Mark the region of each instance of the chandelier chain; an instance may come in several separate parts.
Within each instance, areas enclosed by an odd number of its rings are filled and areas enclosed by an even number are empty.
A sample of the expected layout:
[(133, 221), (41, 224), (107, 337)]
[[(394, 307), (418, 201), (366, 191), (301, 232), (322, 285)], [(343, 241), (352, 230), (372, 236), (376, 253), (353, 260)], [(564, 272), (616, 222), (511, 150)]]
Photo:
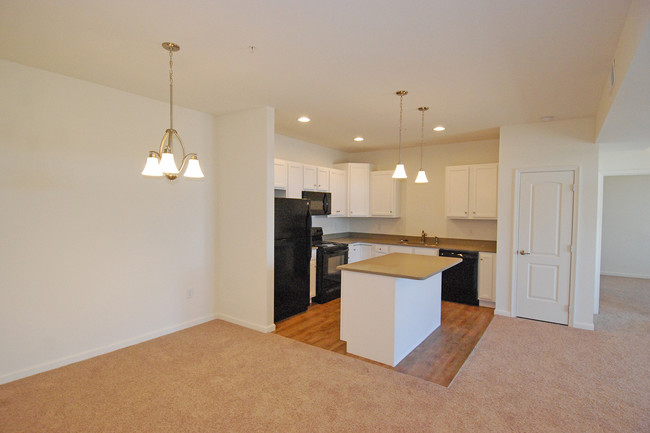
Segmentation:
[(423, 149), (424, 135), (424, 114), (425, 110), (423, 109), (421, 110), (422, 114), (421, 131), (421, 147), (420, 170), (422, 170)]
[(403, 107), (403, 100), (404, 92), (400, 93), (400, 111), (399, 132), (399, 149), (398, 154), (399, 152), (398, 158), (398, 162), (401, 163), (401, 154), (402, 134), (402, 127)]

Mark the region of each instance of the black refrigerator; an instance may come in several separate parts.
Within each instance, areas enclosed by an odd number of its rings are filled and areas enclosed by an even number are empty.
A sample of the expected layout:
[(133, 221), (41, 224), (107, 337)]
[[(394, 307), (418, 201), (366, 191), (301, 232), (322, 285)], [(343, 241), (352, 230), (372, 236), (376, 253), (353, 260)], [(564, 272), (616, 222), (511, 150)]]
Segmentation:
[(310, 201), (305, 199), (291, 199), (275, 197), (275, 204), (274, 295), (274, 321), (277, 322), (307, 310), (310, 302), (310, 280), (311, 238), (311, 216), (309, 208)]

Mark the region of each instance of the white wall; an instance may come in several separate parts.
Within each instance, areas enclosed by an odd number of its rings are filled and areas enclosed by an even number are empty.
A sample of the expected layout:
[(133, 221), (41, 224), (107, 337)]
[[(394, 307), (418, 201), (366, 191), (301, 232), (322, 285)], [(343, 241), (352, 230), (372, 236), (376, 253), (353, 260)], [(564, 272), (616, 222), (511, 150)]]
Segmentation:
[(218, 249), (217, 261), (219, 318), (267, 333), (275, 329), (273, 318), (273, 242), (273, 168), (274, 138), (274, 110), (267, 107), (218, 117), (215, 128), (216, 140), (221, 150), (217, 176), (218, 191), (216, 203), (216, 242)]
[(598, 179), (598, 146), (594, 144), (595, 119), (590, 118), (501, 127), (499, 158), (499, 221), (497, 241), (497, 261), (496, 314), (516, 315), (513, 305), (513, 259), (515, 255), (513, 229), (515, 170), (526, 168), (565, 167), (579, 167), (579, 176), (577, 182), (578, 206), (574, 210), (577, 221), (575, 264), (574, 300), (572, 307), (572, 326), (593, 330), (593, 307), (594, 303), (596, 256), (596, 224)]
[[(406, 168), (408, 179), (401, 181), (400, 191), (401, 201), (401, 218), (396, 219), (378, 218), (350, 218), (350, 231), (418, 236), (423, 229), (429, 236), (470, 239), (497, 240), (497, 221), (450, 220), (445, 217), (444, 188), (445, 166), (499, 162), (499, 140), (486, 140), (474, 142), (432, 145), (423, 148), (423, 167), (429, 180), (428, 184), (415, 184), (414, 180), (420, 167), (420, 147), (402, 148), (402, 160)], [(392, 150), (367, 152), (349, 154), (349, 162), (367, 162), (373, 164), (373, 170), (394, 170), (398, 155), (397, 148)]]
[[(174, 183), (158, 178), (141, 177), (148, 150), (157, 150), (169, 118), (168, 104), (21, 65), (0, 60), (0, 155), (0, 203), (0, 239), (0, 383), (80, 360), (216, 317), (214, 223), (216, 210), (211, 204), (220, 197), (216, 185), (218, 150), (215, 144), (213, 116), (177, 107), (175, 111), (175, 125), (189, 150), (198, 154), (207, 179), (200, 181), (181, 180)], [(186, 290), (193, 289), (193, 298), (186, 299)]]
[(650, 175), (637, 176), (609, 176), (604, 179), (602, 234), (601, 274), (638, 278), (650, 278), (650, 226), (648, 222), (650, 214)]

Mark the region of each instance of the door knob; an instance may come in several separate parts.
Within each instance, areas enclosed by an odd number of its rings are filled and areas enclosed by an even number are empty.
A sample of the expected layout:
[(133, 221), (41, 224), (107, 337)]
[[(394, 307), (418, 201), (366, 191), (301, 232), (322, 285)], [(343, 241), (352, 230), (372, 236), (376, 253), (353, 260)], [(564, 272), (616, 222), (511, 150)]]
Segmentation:
[(519, 253), (521, 255), (528, 255), (531, 253), (529, 252), (525, 252), (525, 250), (520, 250)]

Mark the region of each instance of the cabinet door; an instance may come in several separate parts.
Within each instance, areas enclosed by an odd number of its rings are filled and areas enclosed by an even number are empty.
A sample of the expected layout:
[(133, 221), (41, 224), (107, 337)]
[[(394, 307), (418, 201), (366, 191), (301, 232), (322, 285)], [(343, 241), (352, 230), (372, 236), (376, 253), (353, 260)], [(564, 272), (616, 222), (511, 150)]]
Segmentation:
[(316, 277), (317, 255), (317, 250), (312, 248), (312, 253), (310, 263), (310, 303), (312, 298), (316, 296)]
[(392, 245), (389, 248), (390, 253), (401, 253), (412, 254), (413, 252), (413, 247), (408, 246), (404, 246)]
[(330, 217), (342, 217), (347, 216), (347, 174), (344, 170), (331, 169), (330, 174), (331, 208), (331, 213)]
[(478, 279), (478, 298), (481, 300), (493, 302), (495, 301), (494, 291), (495, 281), (495, 262), (496, 254), (479, 252)]
[(413, 253), (416, 254), (422, 255), (439, 256), (439, 249), (437, 248), (413, 247)]
[(370, 216), (398, 217), (399, 213), (397, 206), (397, 181), (392, 178), (393, 171), (375, 171), (370, 173)]
[(303, 168), (302, 164), (297, 163), (293, 162), (288, 162), (288, 176), (286, 192), (286, 198), (302, 198), (303, 182)]
[(274, 189), (287, 189), (287, 162), (283, 160), (278, 159), (274, 159)]
[(372, 257), (376, 257), (380, 255), (384, 255), (389, 253), (389, 247), (388, 245), (378, 244), (374, 244), (372, 247)]
[(348, 263), (353, 263), (358, 261), (361, 260), (360, 255), (360, 249), (358, 244), (351, 244), (349, 245), (348, 258)]
[(366, 244), (360, 244), (359, 246), (360, 256), (360, 260), (365, 260), (373, 257), (372, 245)]
[(470, 202), (471, 218), (476, 218), (497, 219), (497, 198), (498, 178), (497, 174), (498, 168), (498, 164), (482, 164), (480, 165), (471, 166), (470, 175)]
[(330, 169), (322, 167), (317, 167), (317, 191), (330, 192)]
[(315, 191), (317, 188), (317, 166), (303, 165), (303, 190), (310, 191)]
[(451, 166), (446, 168), (445, 185), (445, 192), (446, 214), (447, 218), (469, 218), (469, 166)]
[(350, 164), (349, 167), (348, 178), (349, 186), (348, 184), (349, 197), (348, 201), (350, 217), (369, 217), (369, 165), (363, 164)]

